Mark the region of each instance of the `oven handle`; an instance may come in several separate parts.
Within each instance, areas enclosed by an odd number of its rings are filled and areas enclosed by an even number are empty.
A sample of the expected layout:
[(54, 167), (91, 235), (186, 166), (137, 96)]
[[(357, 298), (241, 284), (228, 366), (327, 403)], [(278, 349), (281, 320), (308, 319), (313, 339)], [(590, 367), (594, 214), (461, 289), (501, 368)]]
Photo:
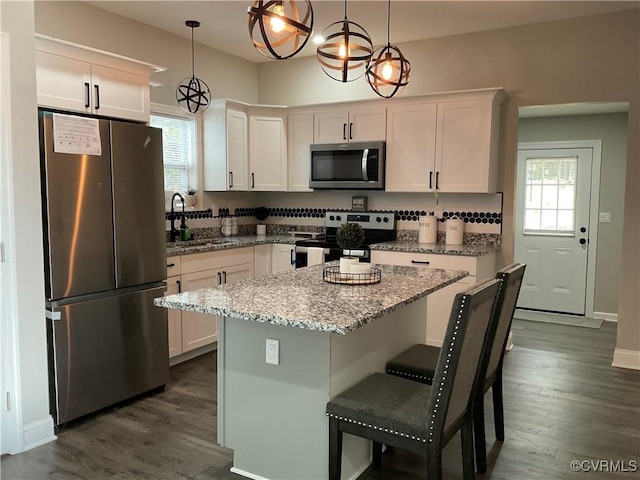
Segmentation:
[(362, 170), (362, 176), (364, 181), (369, 181), (368, 178), (367, 168), (368, 166), (368, 157), (369, 149), (364, 149), (362, 158), (362, 162), (361, 166)]
[(296, 266), (295, 249), (296, 248), (292, 248), (290, 252), (290, 259), (291, 265)]

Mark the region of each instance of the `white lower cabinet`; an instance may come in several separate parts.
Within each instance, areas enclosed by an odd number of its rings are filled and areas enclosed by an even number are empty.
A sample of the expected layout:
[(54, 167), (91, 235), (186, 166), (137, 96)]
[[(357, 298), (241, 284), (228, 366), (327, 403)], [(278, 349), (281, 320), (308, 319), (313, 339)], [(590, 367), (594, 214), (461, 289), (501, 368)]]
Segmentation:
[(255, 277), (259, 277), (271, 274), (272, 270), (272, 244), (263, 244), (259, 245), (254, 245), (254, 273)]
[[(201, 253), (176, 257), (169, 257), (167, 261), (168, 269), (174, 276), (168, 278), (167, 294), (189, 291), (226, 284), (249, 278), (254, 278), (254, 257), (253, 246), (234, 249)], [(170, 358), (213, 343), (217, 340), (217, 316), (170, 309), (169, 314), (169, 354)], [(176, 264), (179, 268), (180, 277), (176, 275)]]
[(292, 244), (272, 244), (272, 256), (271, 273), (274, 274), (295, 269), (295, 264), (293, 263), (295, 260), (295, 246)]
[(477, 282), (495, 277), (495, 252), (480, 256), (466, 256), (401, 252), (381, 251), (371, 250), (371, 263), (410, 266), (420, 266), (453, 270), (463, 270), (469, 272), (468, 276), (455, 283), (428, 295), (427, 303), (426, 336), (423, 343), (440, 347), (442, 343), (447, 326), (451, 309), (455, 295)]

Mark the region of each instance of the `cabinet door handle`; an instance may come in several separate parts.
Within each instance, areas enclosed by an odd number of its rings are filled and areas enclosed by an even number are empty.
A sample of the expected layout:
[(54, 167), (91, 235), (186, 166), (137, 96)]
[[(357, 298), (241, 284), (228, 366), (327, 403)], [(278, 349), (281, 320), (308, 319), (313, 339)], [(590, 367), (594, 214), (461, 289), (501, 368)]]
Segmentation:
[(294, 249), (291, 249), (290, 252), (290, 261), (291, 265), (295, 266), (296, 265), (296, 261), (294, 251)]
[(99, 85), (95, 85), (95, 110), (101, 109), (100, 108), (100, 96)]
[(353, 139), (352, 132), (353, 123), (349, 123), (349, 139), (351, 140)]
[(226, 271), (224, 271), (222, 272), (223, 276), (223, 283), (226, 284), (227, 282), (227, 276)]
[(221, 285), (222, 283), (222, 281), (221, 272), (217, 272), (218, 280), (218, 285)]
[(178, 289), (178, 293), (181, 293), (182, 292), (181, 287), (181, 282), (182, 281), (178, 280), (176, 282)]
[(229, 172), (229, 188), (232, 188), (233, 186), (233, 172)]
[(85, 108), (89, 108), (90, 106), (90, 84), (87, 82), (84, 83), (85, 89)]
[(255, 188), (255, 181), (254, 174), (252, 171), (251, 176), (251, 188)]
[(432, 183), (433, 177), (433, 171), (430, 171), (429, 174), (429, 189), (432, 189), (433, 187), (433, 181)]
[(437, 171), (436, 174), (435, 189), (438, 190), (439, 188), (439, 171)]
[(343, 123), (343, 140), (346, 140), (347, 139), (346, 134), (346, 128), (347, 124), (345, 123)]
[(175, 266), (175, 263), (169, 263), (171, 264), (167, 264), (167, 268), (170, 268)]
[(423, 261), (415, 260), (411, 260), (411, 264), (429, 265), (431, 263), (428, 261)]

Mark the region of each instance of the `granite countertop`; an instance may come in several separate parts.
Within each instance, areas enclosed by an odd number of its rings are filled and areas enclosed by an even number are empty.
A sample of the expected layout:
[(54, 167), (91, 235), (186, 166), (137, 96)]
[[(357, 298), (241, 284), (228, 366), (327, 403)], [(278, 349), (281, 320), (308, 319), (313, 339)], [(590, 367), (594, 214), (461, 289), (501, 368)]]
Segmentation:
[(220, 315), (253, 321), (326, 332), (345, 334), (467, 276), (469, 272), (419, 267), (378, 265), (382, 272), (381, 283), (367, 285), (344, 285), (326, 283), (322, 277), (322, 264), (286, 272), (239, 281), (229, 285), (203, 289), (157, 298), (153, 302), (158, 306), (202, 313)]
[(262, 244), (271, 244), (275, 243), (290, 244), (294, 244), (299, 238), (289, 235), (267, 235), (261, 236), (252, 235), (248, 236), (241, 236), (219, 237), (186, 241), (180, 241), (171, 243), (167, 242), (167, 248), (166, 252), (167, 256), (184, 255), (236, 248), (252, 246)]
[(447, 245), (444, 243), (428, 244), (415, 241), (399, 240), (388, 242), (369, 245), (372, 250), (418, 253), (444, 254), (449, 255), (472, 256), (481, 256), (490, 253), (496, 252), (500, 250), (500, 245), (471, 245), (467, 244), (459, 245)]

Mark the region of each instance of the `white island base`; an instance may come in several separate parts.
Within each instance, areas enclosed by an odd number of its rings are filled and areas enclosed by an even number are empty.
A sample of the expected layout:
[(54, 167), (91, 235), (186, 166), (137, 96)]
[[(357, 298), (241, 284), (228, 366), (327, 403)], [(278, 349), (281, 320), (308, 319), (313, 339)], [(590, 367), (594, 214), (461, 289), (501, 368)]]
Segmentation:
[[(224, 317), (218, 326), (218, 443), (234, 450), (233, 472), (251, 479), (321, 480), (328, 478), (328, 418), (325, 414), (325, 406), (330, 399), (373, 372), (383, 372), (387, 361), (403, 350), (425, 338), (426, 296), (345, 335), (269, 324)], [(356, 479), (371, 463), (371, 442), (345, 434), (343, 448), (342, 479)], [(266, 364), (265, 346), (267, 338), (279, 340), (279, 366)]]

